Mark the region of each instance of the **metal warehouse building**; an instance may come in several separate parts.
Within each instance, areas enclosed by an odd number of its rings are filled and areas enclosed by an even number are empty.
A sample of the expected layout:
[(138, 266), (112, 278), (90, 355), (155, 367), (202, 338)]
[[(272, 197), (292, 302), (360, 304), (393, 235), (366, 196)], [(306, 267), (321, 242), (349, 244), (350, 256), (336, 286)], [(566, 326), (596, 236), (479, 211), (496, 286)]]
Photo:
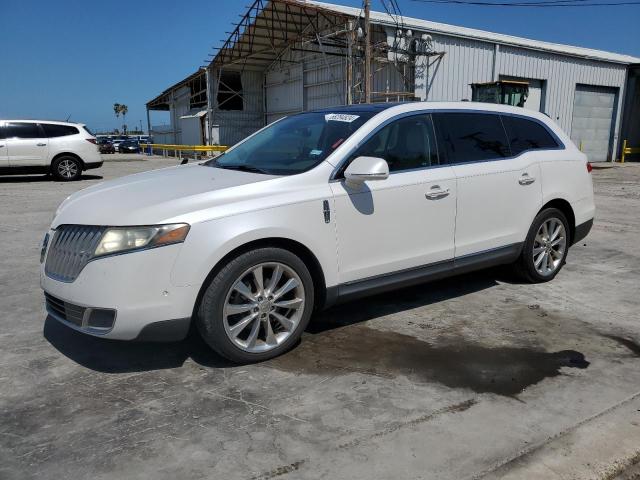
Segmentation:
[(528, 83), (528, 95), (523, 107), (544, 112), (559, 123), (594, 161), (617, 159), (623, 139), (640, 146), (640, 59), (615, 53), (550, 43), (405, 17), (396, 17), (380, 12), (370, 13), (370, 33), (367, 37), (362, 9), (302, 0), (256, 0), (248, 9), (227, 40), (206, 65), (147, 103), (147, 112), (156, 110), (169, 112), (170, 125), (149, 127), (156, 143), (189, 144), (216, 143), (231, 145), (265, 125), (285, 115), (330, 106), (364, 102), (366, 98), (366, 41), (371, 51), (369, 96), (371, 101), (455, 101), (472, 98), (472, 85), (505, 80), (515, 80)]

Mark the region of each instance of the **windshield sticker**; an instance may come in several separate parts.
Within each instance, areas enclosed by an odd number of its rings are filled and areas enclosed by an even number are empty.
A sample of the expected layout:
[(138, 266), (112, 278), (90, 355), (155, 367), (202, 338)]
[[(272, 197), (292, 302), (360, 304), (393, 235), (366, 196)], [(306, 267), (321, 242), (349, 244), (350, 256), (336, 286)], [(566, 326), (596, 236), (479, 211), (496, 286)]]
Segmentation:
[(359, 118), (359, 115), (343, 114), (338, 113), (334, 113), (332, 114), (326, 114), (325, 117), (325, 121), (335, 121), (351, 123), (352, 122)]
[(314, 156), (318, 156), (322, 154), (322, 150), (311, 150), (310, 153), (310, 155)]

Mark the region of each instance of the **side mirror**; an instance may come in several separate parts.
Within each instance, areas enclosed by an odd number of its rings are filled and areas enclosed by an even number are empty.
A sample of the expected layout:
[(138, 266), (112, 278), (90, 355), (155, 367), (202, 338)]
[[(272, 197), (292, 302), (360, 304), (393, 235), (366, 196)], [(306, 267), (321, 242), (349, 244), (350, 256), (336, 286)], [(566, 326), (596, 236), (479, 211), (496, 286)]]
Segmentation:
[(383, 180), (388, 178), (389, 174), (389, 168), (387, 163), (384, 159), (374, 157), (360, 156), (353, 160), (344, 172), (346, 183), (351, 186), (357, 188), (361, 186), (366, 181)]

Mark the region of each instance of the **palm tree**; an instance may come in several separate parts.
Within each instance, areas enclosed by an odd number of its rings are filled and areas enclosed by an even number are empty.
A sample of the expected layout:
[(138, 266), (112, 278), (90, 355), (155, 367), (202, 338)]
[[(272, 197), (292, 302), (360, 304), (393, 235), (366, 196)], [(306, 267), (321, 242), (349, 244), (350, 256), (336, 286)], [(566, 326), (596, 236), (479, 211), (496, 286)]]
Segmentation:
[(121, 105), (118, 103), (114, 103), (113, 107), (114, 113), (116, 115), (116, 119), (117, 117), (118, 119), (121, 112)]
[(120, 110), (120, 112), (123, 116), (123, 121), (124, 125), (123, 126), (124, 134), (126, 135), (127, 128), (126, 125), (126, 115), (128, 112), (128, 108), (125, 104), (121, 104), (120, 106), (119, 104)]

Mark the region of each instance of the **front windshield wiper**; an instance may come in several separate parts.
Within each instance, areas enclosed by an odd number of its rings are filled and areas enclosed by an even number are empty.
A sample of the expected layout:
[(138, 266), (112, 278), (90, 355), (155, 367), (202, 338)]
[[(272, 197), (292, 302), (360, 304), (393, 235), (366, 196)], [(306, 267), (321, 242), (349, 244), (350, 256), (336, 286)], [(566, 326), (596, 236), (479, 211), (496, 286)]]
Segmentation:
[(251, 165), (239, 164), (229, 164), (227, 165), (216, 162), (214, 165), (215, 167), (225, 169), (235, 170), (254, 173), (269, 174), (267, 171)]

